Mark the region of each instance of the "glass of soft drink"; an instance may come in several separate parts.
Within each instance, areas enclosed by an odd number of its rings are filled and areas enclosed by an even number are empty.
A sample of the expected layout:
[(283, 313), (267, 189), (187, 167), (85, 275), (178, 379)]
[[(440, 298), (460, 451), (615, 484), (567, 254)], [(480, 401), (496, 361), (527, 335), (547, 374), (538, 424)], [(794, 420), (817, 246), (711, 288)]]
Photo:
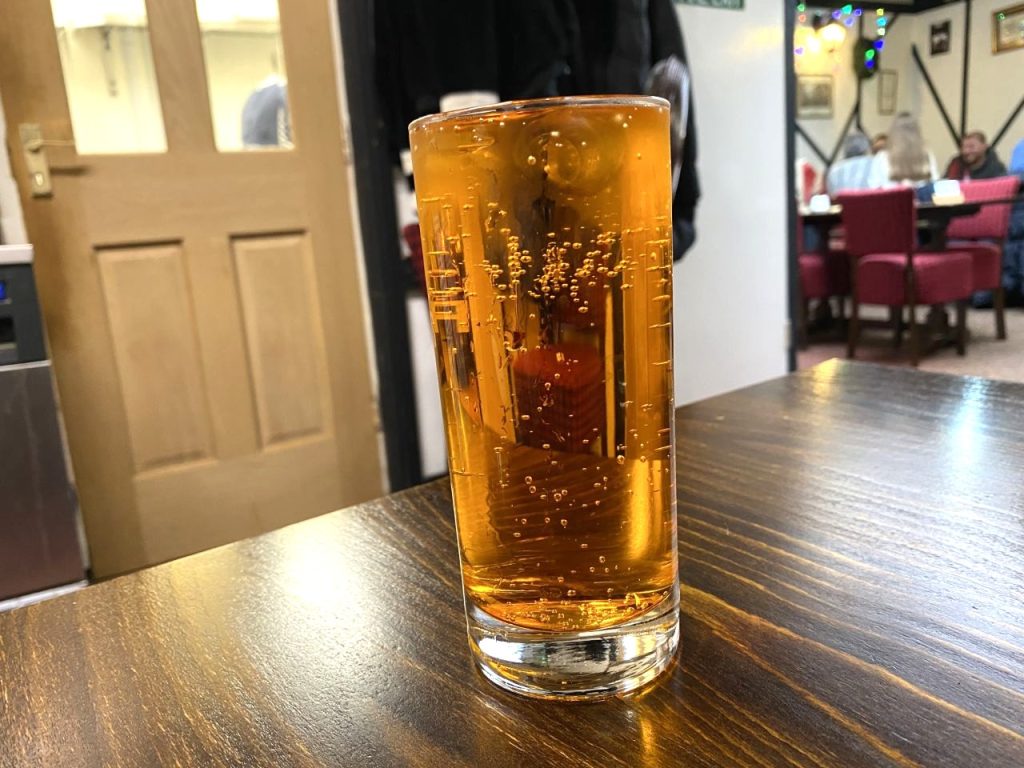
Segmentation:
[(471, 651), (484, 676), (505, 689), (546, 698), (587, 698), (630, 691), (650, 681), (669, 665), (678, 643), (678, 571), (673, 423), (671, 185), (668, 102), (650, 97), (578, 97), (504, 103), (423, 117), (409, 126), (428, 295), (442, 399)]

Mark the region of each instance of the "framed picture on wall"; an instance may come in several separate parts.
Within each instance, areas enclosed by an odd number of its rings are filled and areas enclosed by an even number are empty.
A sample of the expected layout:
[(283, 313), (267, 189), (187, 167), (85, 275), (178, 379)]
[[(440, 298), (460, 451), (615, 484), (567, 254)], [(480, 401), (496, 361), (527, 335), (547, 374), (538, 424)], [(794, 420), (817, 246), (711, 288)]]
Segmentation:
[(897, 99), (898, 73), (893, 70), (880, 70), (878, 77), (878, 111), (880, 115), (895, 115)]
[(993, 13), (993, 53), (999, 53), (1014, 50), (1024, 49), (1024, 4), (1022, 4), (1000, 10)]
[(827, 119), (833, 117), (833, 79), (831, 75), (802, 75), (797, 77), (796, 98), (796, 118), (813, 119)]
[(930, 52), (932, 56), (949, 53), (950, 49), (951, 25), (951, 20), (946, 20), (942, 22), (930, 25)]

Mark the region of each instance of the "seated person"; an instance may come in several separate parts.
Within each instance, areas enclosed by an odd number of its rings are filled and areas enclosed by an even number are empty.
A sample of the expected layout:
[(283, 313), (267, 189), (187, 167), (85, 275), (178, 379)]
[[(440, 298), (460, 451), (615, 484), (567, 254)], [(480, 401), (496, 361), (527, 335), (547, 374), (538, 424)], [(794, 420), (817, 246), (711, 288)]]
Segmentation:
[(907, 185), (919, 188), (939, 178), (934, 155), (926, 146), (918, 120), (908, 113), (900, 113), (895, 118), (888, 132), (886, 148), (879, 151), (874, 155), (871, 172), (869, 176), (868, 187), (872, 189), (890, 188)]
[(828, 171), (826, 185), (827, 192), (831, 198), (842, 191), (867, 189), (872, 165), (872, 158), (869, 153), (871, 145), (867, 136), (860, 132), (855, 131), (848, 135), (844, 142), (844, 158), (833, 165)]
[(961, 149), (960, 154), (952, 158), (946, 170), (945, 177), (949, 179), (963, 180), (996, 178), (1007, 175), (1006, 168), (996, 155), (993, 149), (988, 146), (985, 134), (980, 131), (973, 131), (964, 135), (961, 141)]
[[(1012, 306), (1024, 306), (1024, 200), (1015, 204), (1012, 210), (1008, 234), (1003, 253), (1003, 284), (1007, 294), (1007, 305)], [(1020, 139), (1014, 149), (1011, 157), (1009, 173), (1020, 176), (1024, 183), (1024, 139)]]

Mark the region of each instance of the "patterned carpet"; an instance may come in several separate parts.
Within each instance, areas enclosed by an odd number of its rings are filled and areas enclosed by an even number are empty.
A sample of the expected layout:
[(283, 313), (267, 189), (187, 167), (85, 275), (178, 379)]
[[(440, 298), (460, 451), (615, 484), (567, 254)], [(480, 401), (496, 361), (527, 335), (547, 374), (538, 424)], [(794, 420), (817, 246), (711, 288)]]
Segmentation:
[[(1024, 383), (1024, 309), (1007, 309), (1006, 314), (1008, 338), (1004, 341), (996, 340), (994, 316), (992, 310), (970, 310), (968, 317), (970, 340), (965, 357), (959, 357), (953, 347), (938, 350), (921, 359), (920, 370), (982, 377)], [(904, 348), (893, 350), (891, 332), (886, 330), (867, 330), (862, 333), (856, 359), (878, 363), (909, 366), (905, 337)], [(834, 357), (846, 358), (845, 340), (824, 336), (818, 338), (812, 337), (812, 343), (798, 354), (798, 367), (803, 369)], [(863, 317), (882, 319), (886, 317), (885, 310), (875, 307), (865, 307)]]

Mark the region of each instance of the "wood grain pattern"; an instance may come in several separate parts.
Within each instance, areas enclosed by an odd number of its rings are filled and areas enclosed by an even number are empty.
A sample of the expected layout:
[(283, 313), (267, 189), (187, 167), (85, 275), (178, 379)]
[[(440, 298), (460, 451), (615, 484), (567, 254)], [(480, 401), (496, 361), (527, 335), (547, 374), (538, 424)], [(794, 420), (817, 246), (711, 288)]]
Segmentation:
[(322, 326), (312, 255), (307, 238), (303, 233), (236, 238), (232, 243), (246, 334), (252, 380), (263, 447), (291, 439), (323, 432), (330, 412)]
[(576, 705), (527, 701), (495, 689), (474, 672), (466, 645), (449, 491), (441, 481), (119, 579), (0, 619), (0, 765), (463, 766), (890, 766), (1024, 766), (1024, 386), (832, 361), (815, 369), (680, 409), (677, 422), (682, 591), (682, 645), (671, 673), (638, 695), (596, 704)]
[(199, 364), (197, 333), (190, 288), (180, 244), (99, 249), (95, 256), (106, 303), (109, 328), (130, 437), (133, 461), (137, 470), (191, 462), (209, 456), (212, 445), (204, 383)]

